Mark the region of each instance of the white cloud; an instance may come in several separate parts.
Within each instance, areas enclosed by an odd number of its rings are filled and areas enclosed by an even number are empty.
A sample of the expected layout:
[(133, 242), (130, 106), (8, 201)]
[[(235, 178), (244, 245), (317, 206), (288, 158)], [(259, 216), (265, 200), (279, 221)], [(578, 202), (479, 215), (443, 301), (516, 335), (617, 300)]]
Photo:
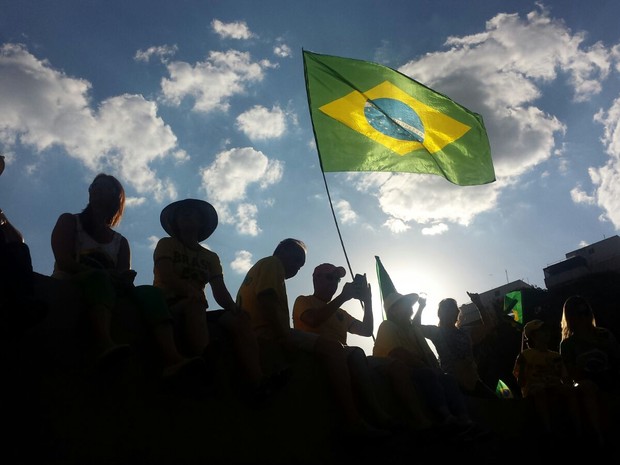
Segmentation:
[(125, 202), (125, 206), (129, 208), (133, 208), (138, 207), (146, 203), (147, 199), (144, 197), (127, 196)]
[[(261, 231), (255, 219), (258, 212), (257, 207), (245, 201), (248, 189), (265, 189), (281, 180), (283, 172), (283, 163), (277, 160), (270, 160), (261, 152), (249, 147), (226, 150), (217, 154), (213, 163), (201, 170), (202, 184), (202, 189), (206, 192), (207, 196), (217, 209), (222, 223), (235, 224), (239, 233), (254, 235)], [(232, 209), (230, 204), (236, 204)]]
[(256, 105), (238, 116), (236, 120), (237, 128), (241, 131), (248, 137), (253, 140), (262, 140), (281, 137), (285, 133), (287, 115), (279, 106), (275, 106), (270, 110), (260, 105)]
[(256, 236), (262, 231), (258, 225), (257, 217), (258, 209), (256, 205), (248, 203), (242, 203), (237, 206), (235, 221), (235, 223), (238, 233), (252, 236)]
[(223, 38), (230, 38), (234, 39), (243, 40), (249, 39), (255, 36), (250, 30), (245, 22), (241, 21), (228, 23), (225, 23), (220, 20), (214, 19), (211, 24), (212, 28), (216, 34)]
[(232, 270), (239, 274), (243, 274), (247, 273), (253, 264), (252, 261), (252, 254), (248, 251), (244, 250), (240, 250), (235, 253), (235, 258), (230, 264)]
[(253, 82), (260, 82), (264, 77), (264, 69), (275, 66), (267, 60), (256, 62), (252, 61), (249, 53), (232, 50), (224, 52), (211, 51), (205, 62), (199, 62), (194, 65), (184, 62), (172, 62), (166, 65), (171, 78), (162, 78), (161, 85), (164, 101), (173, 105), (179, 105), (183, 99), (189, 97), (194, 98), (193, 111), (208, 112), (216, 110), (228, 111), (230, 97), (245, 92), (247, 85)]
[(421, 231), (423, 235), (439, 235), (444, 233), (448, 231), (448, 226), (444, 223), (439, 223), (433, 225), (429, 227), (423, 228), (422, 231)]
[(595, 198), (589, 195), (579, 186), (578, 186), (570, 190), (571, 199), (576, 203), (587, 204), (591, 205), (595, 204)]
[(620, 44), (614, 45), (611, 51), (611, 55), (615, 63), (615, 68), (619, 73), (620, 71)]
[(160, 239), (160, 237), (152, 235), (148, 237), (147, 238), (148, 247), (150, 250), (154, 250), (157, 244)]
[(161, 46), (152, 46), (145, 50), (138, 50), (134, 57), (135, 60), (141, 62), (148, 62), (152, 56), (157, 56), (162, 62), (166, 62), (177, 52), (178, 48), (176, 45), (170, 46), (165, 45)]
[(358, 217), (355, 211), (351, 207), (350, 203), (345, 200), (337, 200), (334, 206), (340, 220), (342, 224), (353, 224), (357, 222)]
[(186, 151), (181, 149), (177, 150), (176, 150), (171, 153), (172, 157), (176, 160), (177, 163), (182, 163), (188, 161), (190, 158)]
[[(574, 90), (575, 100), (581, 100), (601, 90), (600, 81), (606, 77), (610, 69), (610, 53), (600, 42), (584, 49), (585, 34), (580, 32), (573, 34), (562, 21), (551, 18), (548, 11), (539, 5), (539, 11), (531, 11), (524, 20), (516, 14), (499, 14), (487, 22), (485, 33), (460, 38), (450, 37), (446, 44), (453, 47), (454, 59), (473, 59), (472, 67), (477, 68), (481, 65), (480, 55), (482, 51), (486, 56), (486, 63), (490, 65), (488, 76), (492, 76), (498, 69), (519, 81), (522, 78), (535, 81), (551, 81), (557, 78), (558, 71), (567, 72)], [(503, 92), (503, 97), (509, 96), (512, 92)], [(446, 63), (447, 67), (451, 67), (451, 63)], [(469, 67), (467, 62), (462, 66)]]
[(616, 229), (620, 230), (620, 98), (617, 98), (608, 110), (598, 112), (595, 116), (595, 120), (603, 125), (604, 131), (602, 142), (606, 146), (606, 151), (609, 156), (608, 162), (603, 167), (589, 167), (590, 178), (596, 187), (595, 195), (597, 204), (604, 210), (604, 218), (612, 222)]
[(291, 50), (289, 46), (285, 44), (279, 44), (275, 46), (273, 50), (275, 55), (282, 58), (290, 57), (291, 55)]
[[(601, 91), (601, 81), (607, 77), (614, 54), (599, 43), (585, 47), (583, 34), (571, 32), (563, 22), (550, 18), (547, 11), (541, 8), (522, 18), (513, 14), (500, 14), (488, 21), (484, 32), (464, 37), (451, 37), (446, 42), (446, 51), (427, 54), (400, 67), (399, 71), (446, 95), (473, 111), (482, 115), (489, 135), (497, 181), (483, 186), (460, 187), (451, 185), (439, 177), (430, 175), (377, 173), (356, 175), (351, 178), (358, 189), (376, 194), (381, 207), (390, 219), (384, 225), (394, 232), (402, 232), (410, 221), (430, 226), (425, 233), (436, 232), (443, 228), (435, 225), (453, 223), (468, 225), (476, 215), (495, 208), (501, 191), (519, 181), (519, 177), (557, 155), (557, 138), (562, 137), (567, 127), (555, 116), (547, 113), (537, 106), (545, 87), (562, 76), (569, 76), (575, 100), (583, 100)], [(619, 183), (612, 184), (610, 179), (617, 179), (618, 165), (613, 163), (594, 172), (600, 183), (598, 202), (606, 204), (610, 218), (615, 216), (610, 212), (617, 211), (612, 195)], [(560, 172), (566, 169), (566, 161), (561, 159), (556, 168)], [(611, 148), (614, 144), (611, 137), (608, 143)], [(614, 199), (620, 199), (616, 191)]]
[(597, 203), (604, 211), (602, 218), (611, 221), (617, 230), (620, 230), (620, 164), (618, 160), (610, 160), (606, 165), (599, 168), (590, 168), (589, 172), (592, 180), (596, 187), (595, 195)]
[(47, 61), (38, 59), (20, 45), (6, 44), (0, 48), (0, 74), (3, 78), (0, 82), (0, 141), (8, 146), (19, 143), (31, 146), (38, 152), (42, 153), (54, 146), (61, 147), (70, 156), (78, 160), (93, 172), (104, 171), (117, 175), (125, 184), (133, 186), (138, 193), (151, 195), (160, 200), (173, 196), (176, 190), (169, 180), (160, 180), (149, 166), (153, 161), (173, 155), (178, 140), (172, 131), (157, 114), (157, 105), (139, 95), (122, 95), (106, 99), (95, 109), (91, 108), (89, 97), (90, 83), (84, 80), (70, 77), (52, 68)]
[(384, 224), (385, 227), (394, 233), (403, 233), (407, 231), (411, 228), (407, 223), (399, 219), (391, 217)]
[(620, 97), (614, 100), (608, 110), (606, 111), (601, 110), (595, 115), (594, 120), (602, 124), (604, 128), (602, 143), (606, 146), (608, 154), (617, 159), (620, 158)]
[(387, 221), (384, 225), (394, 233), (405, 232), (410, 228), (404, 226), (411, 222), (422, 224), (435, 224), (440, 220), (463, 225), (468, 225), (476, 215), (494, 208), (497, 204), (499, 192), (505, 183), (499, 180), (492, 184), (464, 187), (452, 185), (438, 176), (422, 174), (398, 173), (393, 174), (385, 173), (366, 174), (362, 173), (353, 173), (348, 176), (349, 182), (362, 192), (374, 192), (378, 199), (381, 208), (393, 221)]

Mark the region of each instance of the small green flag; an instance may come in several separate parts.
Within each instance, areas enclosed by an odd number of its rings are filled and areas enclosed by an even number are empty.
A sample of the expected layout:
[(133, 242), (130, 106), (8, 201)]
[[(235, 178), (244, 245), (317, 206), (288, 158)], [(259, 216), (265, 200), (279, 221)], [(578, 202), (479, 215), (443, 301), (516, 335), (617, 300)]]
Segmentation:
[(510, 388), (500, 379), (499, 378), (496, 388), (496, 395), (501, 398), (514, 398), (514, 396)]
[(311, 117), (322, 170), (326, 172), (353, 171), (374, 171), (428, 173), (442, 176), (452, 183), (464, 186), (485, 184), (495, 181), (495, 176), (487, 134), (481, 115), (472, 112), (443, 95), (393, 69), (372, 62), (319, 54), (303, 51), (306, 87)]
[(513, 291), (506, 294), (504, 298), (504, 312), (507, 314), (511, 314), (514, 320), (518, 323), (523, 324), (523, 312), (522, 295), (521, 291)]
[[(385, 298), (390, 294), (396, 292), (395, 287), (389, 275), (385, 269), (379, 257), (375, 255), (376, 263), (376, 269), (380, 292), (381, 299), (382, 305)], [(383, 310), (384, 316), (385, 320), (385, 310)]]

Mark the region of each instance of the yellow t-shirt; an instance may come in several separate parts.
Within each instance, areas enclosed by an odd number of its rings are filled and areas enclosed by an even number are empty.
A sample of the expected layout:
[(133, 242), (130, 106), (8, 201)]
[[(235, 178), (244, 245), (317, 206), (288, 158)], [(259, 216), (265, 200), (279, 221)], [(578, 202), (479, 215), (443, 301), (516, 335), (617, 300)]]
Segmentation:
[(384, 320), (379, 326), (373, 349), (373, 356), (380, 357), (388, 357), (392, 350), (400, 347), (406, 350), (416, 359), (422, 364), (430, 368), (439, 368), (437, 360), (435, 356), (421, 332), (418, 326), (412, 325), (402, 328), (392, 321)]
[(541, 351), (537, 349), (529, 348), (521, 352), (517, 358), (514, 367), (513, 374), (520, 384), (523, 397), (527, 397), (530, 394), (546, 387), (553, 386), (557, 386), (562, 384), (562, 379), (566, 377), (566, 371), (561, 356), (558, 352), (550, 350)]
[(290, 328), (290, 316), (286, 291), (285, 280), (285, 269), (280, 259), (274, 256), (269, 256), (259, 260), (247, 273), (239, 289), (236, 297), (236, 301), (240, 308), (246, 311), (250, 315), (255, 332), (264, 337), (268, 338), (273, 337), (273, 332), (269, 322), (261, 312), (258, 301), (258, 296), (263, 293), (269, 291), (275, 292), (279, 305), (279, 311), (278, 318), (280, 318), (283, 327)]
[[(155, 264), (162, 259), (171, 259), (176, 274), (195, 288), (204, 292), (205, 286), (215, 277), (223, 275), (223, 271), (219, 257), (216, 253), (205, 248), (193, 249), (186, 247), (183, 243), (176, 239), (171, 237), (164, 237), (158, 241), (153, 256)], [(155, 267), (153, 284), (164, 291), (166, 299), (172, 299), (176, 297), (184, 297), (176, 295), (168, 288), (167, 284), (159, 274)]]
[(301, 316), (307, 309), (324, 307), (327, 303), (310, 294), (309, 296), (300, 296), (296, 299), (293, 309), (293, 324), (295, 329), (315, 333), (327, 338), (339, 341), (341, 344), (346, 345), (348, 331), (353, 322), (354, 318), (343, 309), (339, 309), (335, 312), (325, 321), (317, 327), (312, 327), (301, 320)]

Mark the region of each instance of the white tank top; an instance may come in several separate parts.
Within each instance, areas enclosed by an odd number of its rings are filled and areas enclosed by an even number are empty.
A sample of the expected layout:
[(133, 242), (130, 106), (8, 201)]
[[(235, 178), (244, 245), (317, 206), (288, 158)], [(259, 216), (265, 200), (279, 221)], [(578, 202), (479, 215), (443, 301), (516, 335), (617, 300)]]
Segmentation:
[[(78, 214), (75, 214), (76, 230), (75, 250), (74, 251), (76, 259), (79, 263), (83, 263), (96, 268), (115, 268), (117, 264), (122, 235), (114, 231), (112, 240), (107, 243), (101, 243), (92, 238), (83, 228)], [(58, 278), (65, 278), (71, 275), (61, 270), (59, 270), (55, 262), (52, 276)]]

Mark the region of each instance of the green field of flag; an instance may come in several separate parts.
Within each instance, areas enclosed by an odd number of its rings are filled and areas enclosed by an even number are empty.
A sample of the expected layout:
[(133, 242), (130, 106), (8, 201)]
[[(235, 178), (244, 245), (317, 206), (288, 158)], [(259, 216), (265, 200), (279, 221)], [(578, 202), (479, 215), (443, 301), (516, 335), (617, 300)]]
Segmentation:
[[(389, 275), (383, 265), (379, 257), (375, 255), (376, 264), (376, 268), (377, 278), (379, 285), (380, 295), (382, 304), (387, 296), (392, 293), (397, 292), (393, 283)], [(385, 310), (383, 310), (384, 316), (385, 320)]]
[(512, 315), (513, 319), (518, 323), (523, 324), (523, 316), (522, 291), (513, 291), (506, 294), (504, 298), (504, 312)]
[(495, 176), (488, 138), (482, 117), (435, 91), (395, 70), (372, 62), (319, 54), (303, 51), (306, 88), (315, 138), (323, 172), (370, 171), (425, 173), (442, 176), (452, 183), (463, 186), (485, 184), (495, 181)]

